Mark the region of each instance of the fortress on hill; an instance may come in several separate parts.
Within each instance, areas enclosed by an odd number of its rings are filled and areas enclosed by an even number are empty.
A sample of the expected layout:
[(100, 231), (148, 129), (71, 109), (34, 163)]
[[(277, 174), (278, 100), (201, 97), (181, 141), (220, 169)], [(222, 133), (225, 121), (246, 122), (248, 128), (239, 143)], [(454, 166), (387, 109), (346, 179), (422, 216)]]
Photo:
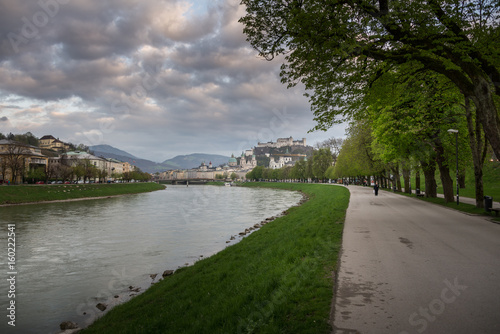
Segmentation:
[(302, 140), (293, 140), (293, 136), (288, 138), (279, 138), (278, 137), (277, 142), (274, 142), (258, 143), (257, 147), (261, 148), (265, 147), (272, 148), (278, 148), (290, 146), (301, 146), (305, 147), (306, 145), (306, 138), (302, 138)]

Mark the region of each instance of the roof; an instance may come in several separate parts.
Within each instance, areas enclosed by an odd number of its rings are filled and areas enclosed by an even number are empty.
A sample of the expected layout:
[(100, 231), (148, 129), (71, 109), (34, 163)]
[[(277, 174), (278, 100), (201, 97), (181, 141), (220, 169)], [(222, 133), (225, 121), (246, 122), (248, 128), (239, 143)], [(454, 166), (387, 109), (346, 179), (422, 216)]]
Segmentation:
[(42, 137), (41, 136), (40, 140), (51, 139), (57, 139), (51, 135), (46, 135)]
[(83, 151), (73, 151), (71, 152), (67, 152), (65, 155), (72, 158), (80, 159), (99, 160), (104, 160), (103, 158), (97, 157), (87, 152)]
[[(28, 156), (46, 157), (44, 155), (35, 151), (30, 150), (31, 147), (31, 149), (40, 150), (38, 147), (11, 140), (3, 139), (4, 140), (0, 140), (0, 145), (17, 145), (18, 147), (22, 147), (22, 151), (20, 150), (16, 152), (16, 154), (20, 154)], [(10, 154), (7, 152), (3, 152), (0, 154), (5, 155)]]
[(16, 145), (20, 146), (34, 148), (34, 149), (38, 149), (40, 148), (32, 145), (31, 145), (23, 143), (22, 142), (5, 139), (1, 139), (3, 140), (0, 140), (0, 145)]

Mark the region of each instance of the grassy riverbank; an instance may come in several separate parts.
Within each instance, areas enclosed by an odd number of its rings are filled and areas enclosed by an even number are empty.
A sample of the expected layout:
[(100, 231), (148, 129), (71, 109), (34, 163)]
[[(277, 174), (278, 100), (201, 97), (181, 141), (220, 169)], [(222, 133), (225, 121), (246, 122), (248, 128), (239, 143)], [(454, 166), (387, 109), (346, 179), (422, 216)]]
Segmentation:
[(288, 209), (288, 215), (279, 218), (230, 247), (209, 258), (199, 261), (192, 266), (177, 270), (175, 274), (156, 284), (145, 292), (126, 303), (116, 307), (83, 333), (290, 333), (330, 333), (329, 314), (333, 293), (334, 273), (341, 244), (342, 230), (349, 199), (348, 190), (342, 187), (309, 184), (249, 183), (251, 187), (260, 186), (302, 191), (311, 199), (299, 207)]
[(5, 204), (33, 203), (35, 202), (74, 199), (92, 197), (105, 197), (126, 194), (130, 194), (146, 192), (164, 189), (164, 186), (154, 183), (125, 183), (121, 184), (92, 184), (36, 185), (22, 185), (0, 186), (0, 205)]

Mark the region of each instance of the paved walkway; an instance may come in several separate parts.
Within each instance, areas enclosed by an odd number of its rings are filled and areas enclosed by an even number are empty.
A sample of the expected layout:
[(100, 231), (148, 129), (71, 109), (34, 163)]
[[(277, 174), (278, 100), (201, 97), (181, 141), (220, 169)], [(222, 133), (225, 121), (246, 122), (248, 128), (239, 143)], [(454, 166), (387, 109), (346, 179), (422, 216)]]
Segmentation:
[(332, 312), (332, 320), (335, 334), (348, 333), (395, 333), (399, 334), (420, 333), (500, 333), (500, 224), (493, 223), (486, 218), (468, 215), (454, 210), (382, 190), (376, 198), (371, 188), (349, 186), (351, 197), (345, 224), (336, 295)]

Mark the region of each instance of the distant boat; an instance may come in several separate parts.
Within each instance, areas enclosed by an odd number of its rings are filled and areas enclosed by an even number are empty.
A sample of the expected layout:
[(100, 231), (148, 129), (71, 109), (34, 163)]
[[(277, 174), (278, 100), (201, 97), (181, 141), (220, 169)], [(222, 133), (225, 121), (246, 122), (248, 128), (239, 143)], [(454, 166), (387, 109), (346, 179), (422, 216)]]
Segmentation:
[(227, 182), (226, 181), (224, 185), (227, 186), (231, 186), (231, 183)]

